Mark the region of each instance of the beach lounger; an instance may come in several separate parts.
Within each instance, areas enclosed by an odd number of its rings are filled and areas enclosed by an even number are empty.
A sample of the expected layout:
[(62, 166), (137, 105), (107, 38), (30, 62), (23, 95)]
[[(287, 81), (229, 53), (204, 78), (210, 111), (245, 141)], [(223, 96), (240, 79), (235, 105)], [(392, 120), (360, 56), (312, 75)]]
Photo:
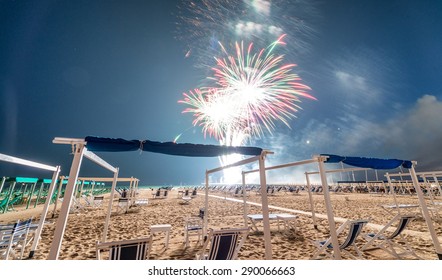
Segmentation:
[(152, 194), (152, 197), (153, 199), (160, 198), (161, 191), (162, 190), (158, 189), (155, 191), (156, 192)]
[(191, 197), (194, 198), (197, 196), (197, 189), (196, 188), (194, 189), (193, 190), (191, 194)]
[(202, 250), (195, 256), (199, 260), (233, 260), (237, 259), (238, 253), (247, 237), (249, 232), (249, 228), (234, 228), (230, 229), (226, 229), (216, 230), (210, 229), (208, 237), (206, 241), (203, 246)]
[(183, 196), (181, 199), (181, 201), (182, 199), (181, 204), (189, 204), (192, 199), (192, 197), (188, 196)]
[[(405, 238), (401, 235), (410, 222), (417, 217), (413, 215), (404, 215), (398, 214), (389, 222), (377, 233), (370, 233), (363, 236), (368, 242), (360, 249), (365, 250), (381, 249), (398, 259), (405, 255), (411, 255), (418, 259), (421, 259), (408, 244)], [(397, 224), (396, 228), (391, 234), (387, 234), (387, 230), (395, 224)], [(395, 242), (396, 239), (399, 239), (399, 242)]]
[(31, 226), (32, 218), (24, 221), (18, 221), (13, 225), (12, 229), (5, 229), (0, 232), (0, 258), (7, 260), (12, 256), (13, 259), (22, 259), (26, 245), (28, 244), (28, 236)]
[(100, 208), (102, 205), (104, 200), (104, 196), (95, 196), (93, 200), (93, 207), (98, 208)]
[(127, 213), (129, 206), (129, 202), (128, 198), (119, 198), (117, 206), (117, 213)]
[[(353, 259), (358, 259), (349, 251), (350, 247), (354, 249), (358, 255), (359, 259), (364, 259), (362, 253), (356, 245), (355, 242), (357, 238), (361, 232), (363, 227), (368, 223), (368, 220), (348, 220), (339, 227), (336, 232), (338, 235), (343, 232), (347, 228), (349, 228), (347, 236), (344, 242), (339, 246), (342, 253), (347, 255)], [(333, 259), (333, 248), (331, 242), (331, 238), (330, 238), (326, 240), (317, 241), (313, 241), (314, 245), (318, 247), (318, 250), (313, 254), (313, 259), (317, 259), (321, 255), (325, 255)]]
[(139, 199), (135, 200), (134, 205), (137, 206), (144, 206), (148, 205), (148, 200), (147, 198), (145, 199)]
[(129, 240), (125, 240), (109, 242), (96, 242), (96, 258), (99, 260), (106, 259), (106, 254), (108, 260), (144, 260), (149, 259), (150, 251), (152, 244), (152, 236), (142, 238)]

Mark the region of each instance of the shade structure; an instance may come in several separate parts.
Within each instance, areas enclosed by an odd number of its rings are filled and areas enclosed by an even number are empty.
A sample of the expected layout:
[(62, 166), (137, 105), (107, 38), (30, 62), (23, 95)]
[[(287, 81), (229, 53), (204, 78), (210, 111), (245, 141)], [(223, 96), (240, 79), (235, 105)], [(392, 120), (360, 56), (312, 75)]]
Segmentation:
[[(352, 166), (373, 168), (374, 169), (393, 169), (401, 166), (404, 168), (409, 169), (414, 188), (418, 197), (420, 206), (435, 248), (438, 258), (442, 261), (442, 248), (440, 242), (436, 233), (430, 216), (429, 211), (419, 184), (419, 183), (414, 166), (418, 163), (409, 160), (391, 159), (368, 158), (362, 157), (352, 157), (327, 154), (322, 155), (328, 157), (326, 163), (333, 163), (342, 162)], [(387, 174), (387, 176), (400, 175), (402, 174)]]
[(408, 160), (392, 159), (388, 159), (370, 158), (364, 157), (342, 156), (330, 154), (320, 154), (327, 157), (326, 163), (337, 163), (342, 162), (349, 165), (363, 168), (382, 169), (394, 169), (400, 166), (408, 169), (412, 167), (412, 162)]
[[(207, 232), (208, 224), (208, 201), (209, 193), (208, 195), (209, 183), (209, 174), (221, 171), (231, 167), (240, 166), (244, 165), (249, 163), (258, 161), (259, 167), (256, 171), (260, 173), (260, 181), (261, 189), (265, 190), (267, 183), (266, 184), (265, 163), (265, 159), (267, 154), (274, 154), (270, 151), (263, 151), (261, 155), (248, 158), (229, 165), (219, 167), (211, 170), (207, 170), (206, 173), (205, 202), (204, 225), (204, 234), (208, 233)], [(272, 259), (271, 236), (270, 232), (269, 211), (268, 205), (267, 192), (262, 192), (261, 201), (264, 229), (265, 259), (270, 260)], [(244, 182), (244, 172), (243, 174), (243, 184)], [(245, 195), (245, 191), (243, 194), (243, 200)], [(244, 207), (245, 214), (246, 216), (246, 210)]]
[[(118, 179), (118, 175), (119, 169), (111, 165), (92, 152), (113, 152), (136, 151), (138, 150), (177, 156), (200, 157), (212, 157), (230, 154), (238, 154), (256, 156), (260, 156), (263, 152), (262, 148), (252, 147), (237, 147), (210, 145), (194, 144), (179, 144), (171, 142), (158, 142), (147, 140), (127, 140), (120, 138), (111, 138), (88, 136), (85, 138), (68, 138), (58, 137), (54, 138), (53, 143), (58, 144), (69, 144), (73, 146), (74, 156), (69, 175), (69, 179), (66, 191), (67, 203), (63, 203), (59, 219), (57, 223), (54, 235), (54, 240), (51, 246), (48, 259), (58, 259), (58, 257), (67, 221), (67, 217), (71, 201), (73, 194), (74, 184), (77, 180), (83, 157), (84, 156), (101, 166), (114, 173), (113, 183), (111, 193), (112, 198), (115, 192), (115, 185)], [(109, 221), (112, 204), (111, 200), (108, 207), (106, 220)], [(105, 240), (108, 223), (106, 222), (103, 236)]]
[(161, 142), (146, 140), (127, 140), (120, 138), (110, 138), (87, 136), (85, 139), (89, 151), (100, 152), (114, 152), (135, 151), (139, 150), (148, 152), (159, 153), (178, 156), (197, 157), (215, 157), (223, 155), (236, 153), (237, 154), (252, 156), (257, 156), (261, 154), (262, 149), (257, 147), (246, 147), (242, 146), (238, 147), (232, 146), (208, 145), (185, 143)]
[[(35, 168), (47, 170), (52, 172), (52, 178), (50, 182), (50, 185), (47, 196), (38, 225), (36, 230), (34, 239), (29, 256), (32, 257), (34, 254), (37, 247), (47, 214), (49, 206), (55, 187), (56, 182), (59, 174), (61, 170), (61, 166), (51, 166), (44, 164), (23, 159), (3, 154), (0, 154), (0, 160), (11, 163), (18, 164)], [(4, 182), (4, 178), (2, 179), (2, 186)], [(25, 180), (23, 177), (21, 180)], [(16, 180), (18, 178), (13, 178)]]

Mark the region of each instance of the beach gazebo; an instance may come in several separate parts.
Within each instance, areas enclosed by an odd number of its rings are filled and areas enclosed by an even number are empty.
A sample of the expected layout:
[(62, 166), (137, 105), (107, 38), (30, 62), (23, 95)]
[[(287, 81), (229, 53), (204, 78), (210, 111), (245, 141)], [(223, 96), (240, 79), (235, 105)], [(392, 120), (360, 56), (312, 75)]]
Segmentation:
[[(327, 173), (331, 173), (338, 172), (338, 170), (326, 170), (324, 163), (344, 163), (348, 165), (356, 167), (358, 169), (342, 169), (341, 171), (349, 171), (372, 169), (394, 169), (400, 166), (409, 170), (413, 183), (415, 189), (419, 199), (419, 203), (421, 208), (439, 260), (442, 259), (442, 249), (436, 233), (426, 204), (417, 177), (414, 167), (417, 163), (413, 161), (393, 159), (385, 159), (358, 157), (347, 157), (329, 154), (322, 154), (315, 156), (311, 159), (268, 167), (264, 170), (270, 170), (290, 167), (295, 166), (300, 166), (317, 162), (319, 171), (315, 172), (306, 172), (306, 180), (309, 185), (309, 175), (316, 174), (320, 175), (324, 196), (328, 222), (330, 229), (331, 240), (336, 260), (341, 258), (337, 236), (334, 216), (332, 208), (327, 179)], [(243, 186), (245, 186), (245, 174), (259, 171), (257, 170), (243, 171)], [(264, 223), (264, 234), (270, 231), (269, 224)], [(312, 205), (312, 216), (314, 220), (314, 210)], [(271, 251), (268, 253), (266, 248), (266, 255), (271, 256)], [(263, 211), (269, 207), (263, 205)], [(266, 239), (266, 247), (268, 242), (270, 241)], [(246, 216), (246, 212), (243, 214)]]
[[(197, 157), (215, 157), (232, 153), (255, 157), (263, 154), (263, 149), (256, 147), (241, 147), (210, 145), (194, 144), (187, 143), (161, 142), (146, 140), (127, 140), (119, 138), (89, 137), (83, 138), (66, 138), (58, 137), (54, 138), (53, 143), (60, 144), (67, 144), (72, 146), (74, 157), (72, 163), (66, 188), (65, 197), (56, 226), (52, 243), (48, 258), (54, 260), (58, 259), (60, 249), (68, 217), (71, 202), (83, 157), (85, 157), (99, 165), (114, 173), (111, 195), (113, 197), (118, 176), (119, 169), (111, 165), (99, 157), (93, 152), (124, 152), (141, 150), (142, 151), (166, 154), (178, 156)], [(106, 220), (109, 221), (111, 212), (112, 200), (109, 203)], [(108, 223), (106, 222), (102, 238), (106, 238)]]

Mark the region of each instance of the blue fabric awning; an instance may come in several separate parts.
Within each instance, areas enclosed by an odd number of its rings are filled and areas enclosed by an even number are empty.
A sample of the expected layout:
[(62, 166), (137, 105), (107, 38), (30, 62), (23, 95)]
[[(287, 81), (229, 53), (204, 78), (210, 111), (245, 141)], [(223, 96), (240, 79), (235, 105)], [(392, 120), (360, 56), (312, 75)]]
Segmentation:
[(337, 163), (342, 162), (349, 165), (363, 168), (382, 169), (394, 169), (400, 166), (408, 169), (412, 167), (412, 162), (408, 160), (390, 159), (367, 158), (363, 157), (353, 157), (343, 156), (328, 154), (320, 154), (328, 157), (326, 163)]
[(85, 139), (87, 149), (91, 151), (106, 152), (118, 152), (142, 150), (148, 152), (159, 153), (178, 156), (199, 157), (213, 157), (230, 154), (239, 154), (251, 156), (261, 155), (262, 149), (257, 147), (235, 147), (229, 146), (209, 145), (185, 143), (163, 142), (159, 142), (147, 140), (127, 140), (119, 138), (110, 138), (87, 136)]

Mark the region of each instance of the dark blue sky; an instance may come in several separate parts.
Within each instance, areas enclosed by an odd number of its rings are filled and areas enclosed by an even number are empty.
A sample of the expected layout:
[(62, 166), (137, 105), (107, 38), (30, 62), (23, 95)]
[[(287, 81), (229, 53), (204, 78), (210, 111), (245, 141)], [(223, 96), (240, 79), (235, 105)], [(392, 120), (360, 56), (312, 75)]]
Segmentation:
[[(196, 30), (179, 19), (177, 6), (186, 7), (181, 1), (22, 1), (0, 0), (0, 140), (0, 153), (54, 165), (61, 165), (63, 174), (67, 176), (72, 158), (69, 146), (52, 144), (53, 137), (82, 138), (89, 135), (130, 139), (147, 139), (157, 141), (171, 141), (182, 132), (181, 142), (216, 144), (216, 139), (204, 138), (200, 128), (192, 128), (192, 115), (181, 113), (185, 106), (177, 103), (183, 93), (200, 86), (210, 71), (200, 64), (213, 65), (212, 57), (203, 51), (213, 38), (238, 40), (239, 35), (223, 29), (223, 24), (238, 19), (221, 16), (216, 25)], [(290, 123), (291, 129), (279, 123), (273, 133), (251, 143), (276, 153), (269, 158), (269, 165), (304, 159), (319, 153), (334, 153), (347, 155), (418, 160), (417, 170), (440, 170), (442, 166), (442, 35), (442, 1), (343, 1), (274, 1), (265, 23), (280, 23), (290, 39), (285, 50), (287, 60), (298, 64), (296, 70), (318, 101), (302, 99), (302, 109)], [(201, 183), (204, 179), (204, 171), (218, 166), (218, 159), (184, 158), (148, 153), (98, 153), (101, 157), (119, 168), (122, 177), (134, 176), (141, 179), (141, 184)], [(50, 176), (30, 169), (19, 168), (10, 164), (0, 163), (0, 176)], [(110, 175), (85, 160), (80, 176)], [(260, 7), (267, 7), (269, 2), (263, 0), (253, 2)], [(200, 31), (198, 41), (193, 39), (193, 32)], [(193, 13), (181, 9), (188, 18)], [(237, 0), (238, 5), (252, 2)], [(189, 48), (192, 56), (184, 57)]]

